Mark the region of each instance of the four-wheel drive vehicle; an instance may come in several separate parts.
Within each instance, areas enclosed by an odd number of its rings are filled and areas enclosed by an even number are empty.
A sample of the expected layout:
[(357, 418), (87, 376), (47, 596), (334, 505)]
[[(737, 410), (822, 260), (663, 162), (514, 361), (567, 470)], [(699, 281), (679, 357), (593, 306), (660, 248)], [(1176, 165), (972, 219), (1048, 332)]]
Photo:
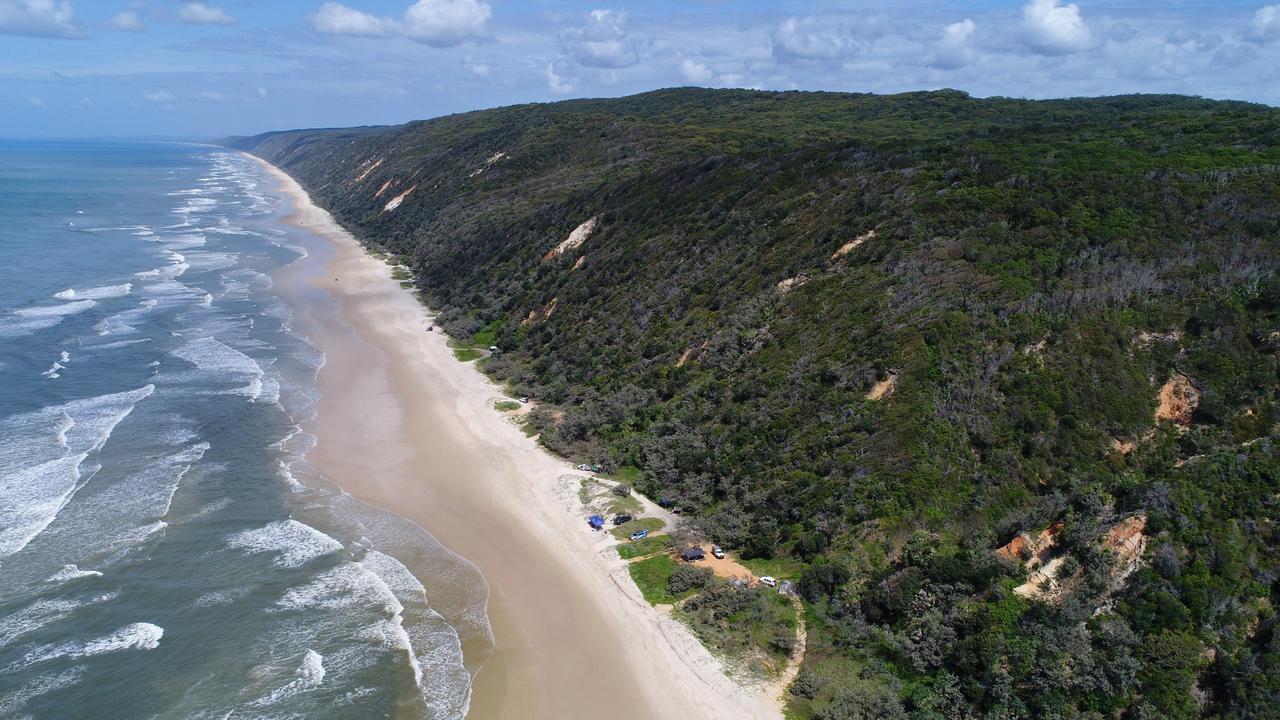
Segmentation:
[(631, 541), (637, 541), (645, 538), (648, 534), (647, 530), (642, 529), (636, 531), (632, 533), (629, 537)]

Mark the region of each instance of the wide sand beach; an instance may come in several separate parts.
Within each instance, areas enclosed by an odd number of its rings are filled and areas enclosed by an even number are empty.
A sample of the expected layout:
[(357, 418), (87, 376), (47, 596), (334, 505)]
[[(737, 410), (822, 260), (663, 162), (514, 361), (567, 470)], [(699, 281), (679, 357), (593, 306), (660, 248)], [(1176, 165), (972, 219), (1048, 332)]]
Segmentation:
[(470, 365), (456, 361), (441, 332), (426, 332), (431, 317), (415, 296), (392, 279), (388, 265), (366, 254), (358, 242), (318, 207), (289, 175), (263, 162), (294, 208), (285, 221), (309, 232), (308, 255), (275, 278), (281, 294), (295, 307), (294, 325), (322, 350), (326, 359), (317, 379), (320, 398), (312, 428), (318, 442), (308, 458), (326, 477), (357, 498), (412, 520), (478, 567), (489, 586), (488, 613), (493, 632), (493, 650), (475, 675), (468, 718), (566, 719), (604, 715), (613, 718), (775, 718), (781, 715), (777, 699), (737, 684), (724, 674), (720, 664), (685, 628), (644, 601), (607, 541), (590, 532), (573, 502), (572, 467), (542, 449), (492, 407), (501, 390)]

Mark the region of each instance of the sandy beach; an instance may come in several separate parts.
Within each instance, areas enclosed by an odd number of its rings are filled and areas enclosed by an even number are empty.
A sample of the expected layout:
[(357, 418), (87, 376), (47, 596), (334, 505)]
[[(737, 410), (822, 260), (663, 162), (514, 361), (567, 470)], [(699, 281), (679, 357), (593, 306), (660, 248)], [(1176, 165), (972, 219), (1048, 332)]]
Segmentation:
[(645, 602), (607, 539), (590, 531), (576, 505), (577, 471), (545, 451), (492, 406), (503, 391), (470, 365), (456, 361), (441, 332), (425, 332), (431, 318), (417, 299), (392, 279), (388, 265), (370, 256), (283, 172), (263, 162), (295, 207), (286, 221), (315, 235), (310, 256), (288, 267), (276, 284), (295, 309), (295, 324), (327, 357), (318, 379), (320, 398), (312, 431), (318, 440), (308, 459), (331, 480), (359, 499), (409, 518), (478, 567), (489, 585), (488, 611), (496, 647), (474, 678), (470, 718), (568, 719), (600, 714), (613, 718), (780, 718), (779, 700), (735, 683), (724, 674), (720, 664), (683, 626)]

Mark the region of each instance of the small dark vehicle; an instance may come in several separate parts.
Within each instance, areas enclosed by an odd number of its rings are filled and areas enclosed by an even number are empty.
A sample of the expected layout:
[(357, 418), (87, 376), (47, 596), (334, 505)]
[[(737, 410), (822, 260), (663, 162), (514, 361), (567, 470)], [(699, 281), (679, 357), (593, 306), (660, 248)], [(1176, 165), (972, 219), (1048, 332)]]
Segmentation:
[(623, 524), (632, 520), (634, 516), (627, 514), (619, 514), (613, 518), (613, 522), (615, 526)]

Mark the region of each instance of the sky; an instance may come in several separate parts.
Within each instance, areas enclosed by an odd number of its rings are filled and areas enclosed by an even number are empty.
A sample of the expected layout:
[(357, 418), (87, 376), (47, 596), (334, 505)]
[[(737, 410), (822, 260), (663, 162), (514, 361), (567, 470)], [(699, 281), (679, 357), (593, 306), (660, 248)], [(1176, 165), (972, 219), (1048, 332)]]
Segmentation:
[(622, 95), (677, 85), (886, 93), (954, 87), (976, 96), (1042, 98), (1134, 93), (1176, 93), (1280, 105), (1280, 4), (1226, 0), (903, 0), (896, 2), (759, 0), (208, 0), (0, 0), (0, 137), (162, 137), (206, 139), (278, 129), (396, 123), (500, 105)]

